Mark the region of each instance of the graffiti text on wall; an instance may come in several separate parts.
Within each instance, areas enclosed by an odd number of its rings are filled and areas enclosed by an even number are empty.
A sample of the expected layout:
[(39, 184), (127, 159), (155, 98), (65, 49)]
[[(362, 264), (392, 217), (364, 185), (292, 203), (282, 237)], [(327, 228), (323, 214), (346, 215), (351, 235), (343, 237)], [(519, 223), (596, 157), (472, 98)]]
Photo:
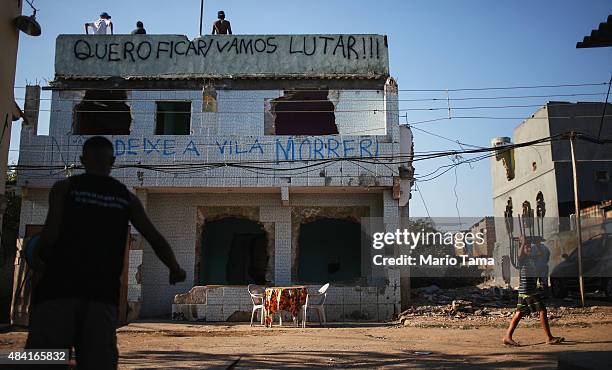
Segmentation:
[(199, 144), (192, 140), (178, 143), (176, 139), (145, 137), (143, 138), (117, 138), (114, 142), (116, 157), (139, 156), (143, 157), (159, 155), (164, 156), (184, 157), (186, 159), (192, 159), (204, 155), (207, 147), (212, 147), (215, 155), (222, 159), (232, 156), (246, 155), (247, 156), (271, 154), (276, 161), (309, 160), (358, 157), (367, 158), (373, 158), (379, 155), (379, 142), (373, 138), (348, 139), (326, 138), (315, 138), (311, 137), (301, 138), (288, 137), (270, 142), (262, 143), (257, 139), (242, 143), (232, 139), (220, 139), (211, 144)]
[(74, 55), (78, 60), (96, 59), (109, 62), (118, 62), (122, 61), (135, 62), (153, 59), (175, 59), (183, 57), (198, 56), (202, 58), (215, 54), (246, 55), (285, 53), (294, 56), (331, 55), (351, 60), (366, 59), (380, 59), (383, 46), (379, 38), (366, 35), (340, 35), (336, 36), (322, 35), (314, 36), (290, 36), (288, 42), (280, 42), (276, 36), (260, 37), (247, 37), (199, 38), (191, 41), (177, 38), (142, 40), (124, 40), (116, 42), (102, 38), (82, 38), (75, 41), (73, 48)]

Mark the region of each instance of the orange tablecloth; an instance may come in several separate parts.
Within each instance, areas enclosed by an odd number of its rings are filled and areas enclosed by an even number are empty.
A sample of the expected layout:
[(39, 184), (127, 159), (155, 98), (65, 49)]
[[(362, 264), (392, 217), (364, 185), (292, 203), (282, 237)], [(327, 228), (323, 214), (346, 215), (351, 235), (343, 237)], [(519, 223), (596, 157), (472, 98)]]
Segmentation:
[(307, 290), (306, 286), (292, 286), (290, 287), (272, 287), (265, 290), (264, 302), (266, 313), (265, 322), (266, 326), (271, 326), (274, 313), (281, 311), (289, 311), (294, 318), (297, 317), (301, 307), (306, 302)]

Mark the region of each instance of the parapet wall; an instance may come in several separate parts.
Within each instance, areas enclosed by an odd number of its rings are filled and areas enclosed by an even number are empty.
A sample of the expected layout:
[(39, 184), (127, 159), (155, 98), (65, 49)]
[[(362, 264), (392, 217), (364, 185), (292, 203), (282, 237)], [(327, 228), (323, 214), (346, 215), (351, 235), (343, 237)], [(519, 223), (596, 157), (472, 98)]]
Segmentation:
[(182, 35), (59, 35), (56, 42), (55, 77), (173, 77), (177, 76), (202, 77), (231, 77), (250, 76), (258, 78), (269, 76), (274, 77), (298, 76), (304, 78), (348, 76), (347, 77), (379, 78), (389, 76), (388, 46), (386, 36), (378, 35), (228, 35), (204, 36), (191, 40)]

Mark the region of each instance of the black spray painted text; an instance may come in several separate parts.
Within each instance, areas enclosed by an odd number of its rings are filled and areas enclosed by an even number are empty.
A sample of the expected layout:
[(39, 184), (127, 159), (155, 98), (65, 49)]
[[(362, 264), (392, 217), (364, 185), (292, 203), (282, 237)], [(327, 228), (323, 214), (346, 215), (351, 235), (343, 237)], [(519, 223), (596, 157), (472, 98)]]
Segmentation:
[(283, 53), (293, 56), (329, 55), (351, 60), (368, 59), (380, 59), (383, 46), (379, 38), (367, 35), (343, 35), (335, 36), (319, 35), (317, 36), (291, 36), (288, 42), (280, 42), (276, 36), (260, 37), (203, 38), (192, 40), (130, 40), (119, 42), (111, 42), (103, 39), (89, 38), (84, 38), (76, 40), (73, 47), (74, 56), (80, 60), (96, 59), (108, 62), (118, 62), (122, 61), (135, 62), (153, 59), (168, 59), (198, 56), (202, 58), (206, 58), (214, 54), (250, 55)]

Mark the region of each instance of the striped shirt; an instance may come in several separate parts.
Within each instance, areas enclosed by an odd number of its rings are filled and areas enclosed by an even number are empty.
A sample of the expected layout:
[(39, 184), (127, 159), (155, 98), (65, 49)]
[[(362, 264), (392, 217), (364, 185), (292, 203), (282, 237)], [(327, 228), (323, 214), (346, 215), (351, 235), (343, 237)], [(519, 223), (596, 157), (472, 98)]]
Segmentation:
[(519, 294), (524, 294), (529, 295), (537, 293), (537, 281), (536, 274), (535, 259), (531, 256), (525, 256), (519, 260), (519, 274), (520, 278), (519, 289)]

